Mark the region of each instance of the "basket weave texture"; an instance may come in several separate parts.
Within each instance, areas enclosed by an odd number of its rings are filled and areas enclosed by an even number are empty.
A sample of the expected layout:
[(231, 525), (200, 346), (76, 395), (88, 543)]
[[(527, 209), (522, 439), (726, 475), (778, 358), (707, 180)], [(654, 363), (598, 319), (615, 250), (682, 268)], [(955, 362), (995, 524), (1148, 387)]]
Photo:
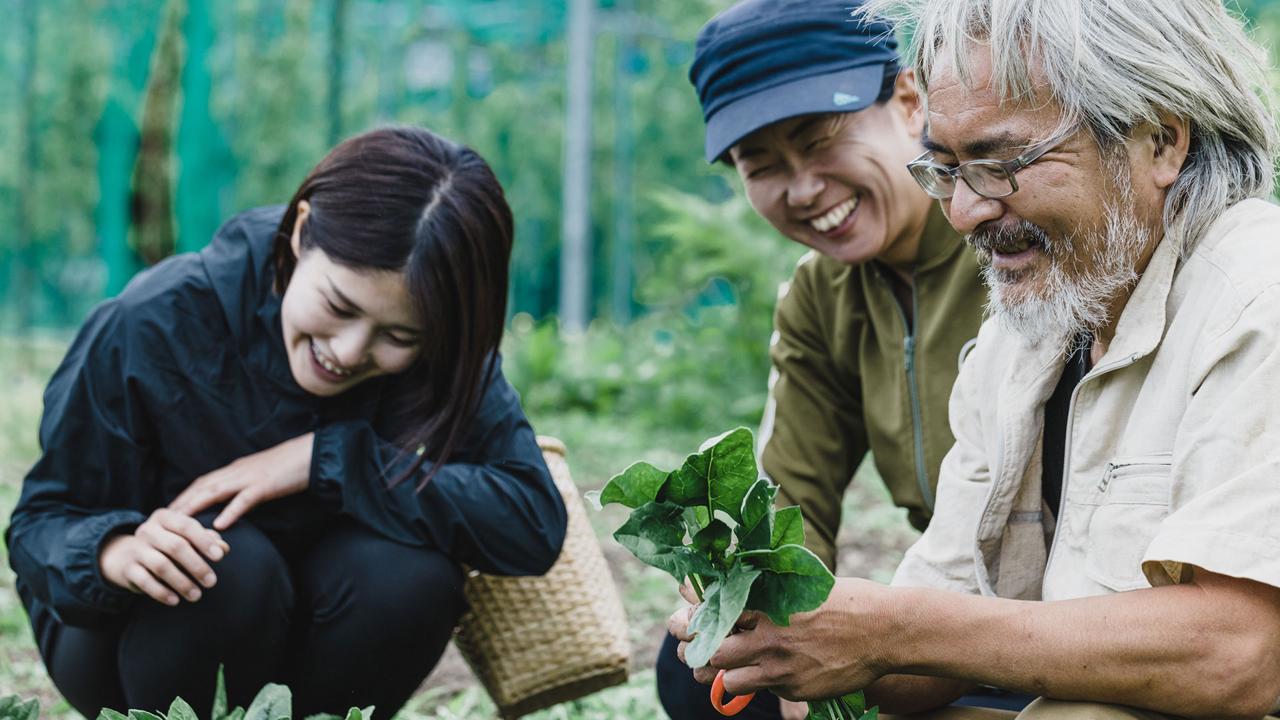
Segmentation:
[(625, 682), (630, 651), (626, 620), (620, 597), (569, 471), (564, 444), (555, 438), (539, 437), (538, 443), (567, 508), (568, 526), (561, 555), (550, 571), (542, 577), (499, 577), (472, 571), (463, 590), (471, 609), (462, 617), (454, 638), (456, 646), (492, 698), (504, 719), (509, 720)]

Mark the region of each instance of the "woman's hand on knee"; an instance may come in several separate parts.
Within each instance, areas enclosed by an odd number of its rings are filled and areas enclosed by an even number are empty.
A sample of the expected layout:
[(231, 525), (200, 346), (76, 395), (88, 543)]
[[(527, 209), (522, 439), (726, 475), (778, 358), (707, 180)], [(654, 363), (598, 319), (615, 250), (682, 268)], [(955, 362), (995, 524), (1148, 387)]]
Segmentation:
[(99, 556), (99, 566), (104, 579), (119, 587), (144, 594), (162, 603), (172, 606), (178, 604), (180, 597), (192, 602), (199, 600), (202, 594), (201, 589), (212, 587), (216, 582), (216, 576), (208, 561), (218, 561), (230, 550), (229, 546), (216, 531), (206, 528), (193, 518), (166, 508), (157, 510), (131, 534), (116, 535), (105, 542)]
[(213, 527), (224, 531), (251, 509), (259, 504), (306, 490), (310, 480), (310, 468), (314, 434), (307, 433), (262, 451), (242, 457), (223, 467), (197, 478), (168, 505), (170, 509), (193, 516), (210, 507), (225, 502), (226, 506), (214, 520)]

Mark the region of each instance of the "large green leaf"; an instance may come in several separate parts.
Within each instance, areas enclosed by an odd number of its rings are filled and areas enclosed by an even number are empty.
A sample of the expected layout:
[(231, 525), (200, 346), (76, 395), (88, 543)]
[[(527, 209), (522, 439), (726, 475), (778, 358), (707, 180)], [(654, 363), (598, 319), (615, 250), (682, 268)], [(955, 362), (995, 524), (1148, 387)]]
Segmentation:
[(706, 504), (711, 511), (722, 510), (736, 522), (741, 523), (741, 504), (748, 490), (758, 479), (751, 431), (745, 428), (739, 428), (711, 441), (706, 449), (688, 457), (680, 468), (673, 472), (663, 492), (663, 499), (683, 505)]
[(244, 720), (290, 720), (292, 715), (291, 691), (285, 686), (271, 683), (264, 686), (254, 699), (245, 713)]
[(684, 508), (671, 503), (661, 502), (650, 502), (634, 510), (627, 521), (614, 534), (614, 538), (643, 562), (671, 574), (680, 583), (690, 574), (715, 575), (717, 571), (708, 559), (684, 544), (685, 530), (683, 519)]
[(724, 579), (709, 586), (703, 601), (695, 612), (690, 624), (689, 631), (696, 636), (685, 649), (685, 660), (690, 667), (697, 668), (705, 665), (728, 635), (746, 606), (753, 582), (762, 574), (759, 570), (736, 564)]
[(667, 483), (663, 489), (661, 499), (684, 506), (708, 506), (708, 480), (704, 465), (693, 462), (700, 456), (691, 455), (681, 467), (671, 473)]
[(747, 604), (748, 608), (765, 612), (776, 625), (785, 626), (789, 624), (789, 616), (794, 613), (815, 610), (826, 600), (834, 583), (834, 576), (816, 555), (800, 545), (785, 545), (772, 550), (741, 552), (737, 556), (750, 565), (765, 571), (753, 588)]
[[(112, 709), (103, 707), (100, 711), (97, 720), (128, 720), (128, 716)], [(4, 717), (2, 714), (0, 717)]]
[(128, 713), (129, 720), (164, 720), (158, 715), (148, 711), (137, 709), (131, 709)]
[(798, 506), (790, 506), (779, 509), (775, 512), (770, 548), (777, 548), (784, 545), (804, 545), (804, 530), (802, 513)]
[(602, 506), (614, 503), (618, 503), (633, 509), (655, 500), (670, 474), (644, 462), (637, 462), (611, 479), (601, 491), (598, 497), (598, 504)]
[(756, 462), (752, 433), (747, 428), (739, 428), (726, 435), (706, 452), (711, 455), (709, 470), (709, 503), (712, 510), (723, 510), (740, 522), (742, 503), (747, 493), (759, 478)]

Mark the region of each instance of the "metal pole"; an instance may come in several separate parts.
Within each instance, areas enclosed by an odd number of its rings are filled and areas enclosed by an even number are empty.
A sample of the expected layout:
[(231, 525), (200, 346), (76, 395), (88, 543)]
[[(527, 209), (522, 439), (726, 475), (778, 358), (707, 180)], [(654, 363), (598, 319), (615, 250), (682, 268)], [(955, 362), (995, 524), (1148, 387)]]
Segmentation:
[(593, 16), (595, 0), (570, 0), (568, 18), (568, 66), (567, 107), (564, 140), (563, 197), (560, 277), (560, 317), (562, 330), (571, 334), (582, 332), (589, 321), (591, 289), (590, 168), (592, 137), (591, 89), (594, 48)]

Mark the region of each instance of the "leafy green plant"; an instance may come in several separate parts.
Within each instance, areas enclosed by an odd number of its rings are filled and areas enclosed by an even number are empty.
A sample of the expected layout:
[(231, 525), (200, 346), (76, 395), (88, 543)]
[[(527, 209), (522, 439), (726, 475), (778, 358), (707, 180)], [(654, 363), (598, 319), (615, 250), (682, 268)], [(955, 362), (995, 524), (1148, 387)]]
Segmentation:
[(39, 702), (35, 699), (24, 702), (16, 695), (0, 697), (0, 720), (37, 720), (39, 712)]
[[(267, 684), (258, 693), (247, 709), (240, 707), (229, 709), (226, 693), (224, 674), (221, 666), (217, 675), (215, 696), (209, 720), (292, 720), (292, 704), (291, 691), (285, 686), (277, 684)], [(180, 697), (174, 699), (166, 713), (158, 713), (133, 708), (125, 714), (105, 707), (100, 711), (97, 720), (199, 720), (199, 716), (187, 702)], [(37, 720), (39, 712), (38, 700), (33, 699), (24, 703), (16, 695), (0, 698), (0, 720)], [(308, 716), (305, 720), (372, 720), (373, 706), (362, 708), (351, 708), (345, 717), (324, 713)]]
[[(803, 523), (799, 507), (774, 508), (778, 487), (758, 473), (751, 430), (739, 428), (706, 442), (700, 451), (688, 456), (681, 467), (667, 472), (643, 462), (633, 464), (590, 497), (598, 507), (616, 503), (633, 509), (628, 519), (614, 534), (614, 538), (643, 562), (667, 572), (679, 582), (689, 581), (700, 601), (688, 627), (694, 638), (685, 649), (685, 661), (694, 668), (705, 666), (745, 610), (762, 611), (775, 625), (788, 626), (791, 614), (815, 610), (828, 598), (835, 578), (817, 556), (804, 547)], [(810, 720), (866, 720), (878, 717), (877, 709), (866, 711), (861, 691), (844, 697), (810, 703)], [(746, 705), (739, 701), (734, 709), (730, 715)], [(719, 705), (717, 693), (713, 691), (713, 704)]]

